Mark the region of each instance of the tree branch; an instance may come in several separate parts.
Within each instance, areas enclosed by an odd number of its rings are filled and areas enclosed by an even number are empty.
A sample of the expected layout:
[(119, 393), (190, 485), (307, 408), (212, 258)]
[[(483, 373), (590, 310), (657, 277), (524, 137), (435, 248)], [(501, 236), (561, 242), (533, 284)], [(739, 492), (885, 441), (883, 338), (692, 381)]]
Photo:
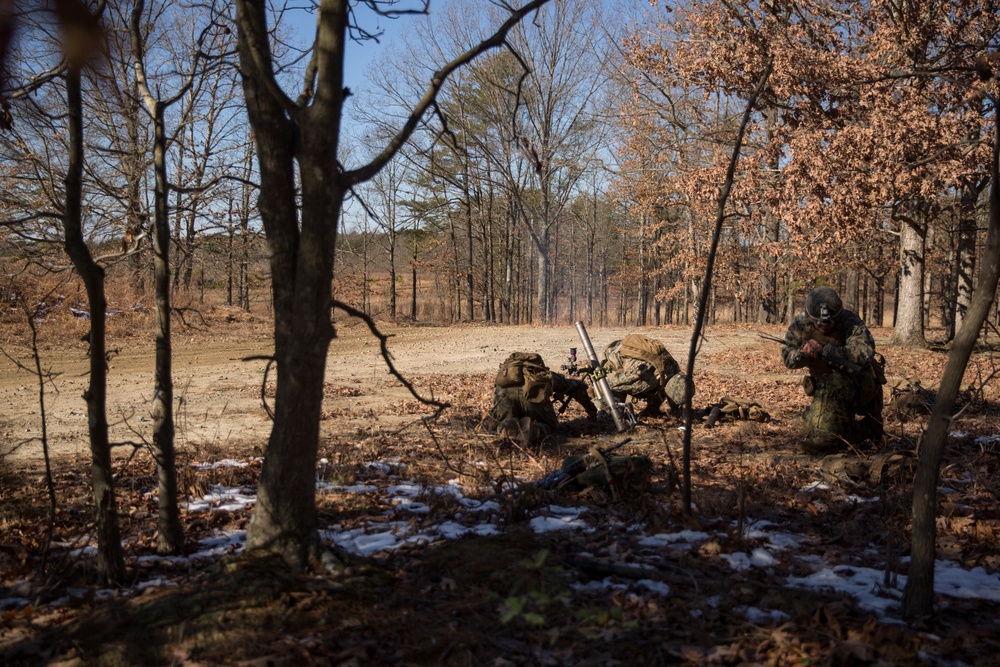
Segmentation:
[(512, 10), (510, 16), (495, 33), (475, 46), (456, 57), (435, 73), (430, 85), (409, 116), (401, 129), (381, 152), (367, 164), (357, 169), (343, 173), (340, 178), (342, 185), (348, 187), (369, 180), (389, 162), (409, 139), (426, 111), (432, 106), (444, 84), (452, 72), (490, 50), (505, 45), (507, 35), (523, 18), (549, 2), (549, 0), (532, 0), (520, 9)]

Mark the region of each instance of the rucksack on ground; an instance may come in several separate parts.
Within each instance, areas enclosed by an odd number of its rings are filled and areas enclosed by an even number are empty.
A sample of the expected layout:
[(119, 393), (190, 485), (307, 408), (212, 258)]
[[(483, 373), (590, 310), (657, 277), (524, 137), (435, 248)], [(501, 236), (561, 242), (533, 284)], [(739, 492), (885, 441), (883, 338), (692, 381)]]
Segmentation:
[(905, 418), (921, 415), (930, 415), (936, 399), (936, 387), (924, 388), (919, 380), (912, 380), (902, 377), (893, 381), (890, 391), (891, 397), (888, 406), (897, 419), (901, 420)]
[(719, 403), (712, 407), (718, 407), (720, 414), (717, 420), (722, 421), (735, 421), (740, 420), (753, 421), (763, 423), (770, 421), (771, 418), (768, 412), (757, 402), (745, 398), (731, 397), (727, 396), (722, 398)]
[(840, 489), (848, 492), (866, 489), (872, 489), (891, 482), (899, 482), (906, 483), (912, 480), (916, 467), (916, 459), (908, 453), (894, 452), (883, 452), (867, 458), (851, 455), (829, 455), (820, 460), (819, 473), (826, 482)]

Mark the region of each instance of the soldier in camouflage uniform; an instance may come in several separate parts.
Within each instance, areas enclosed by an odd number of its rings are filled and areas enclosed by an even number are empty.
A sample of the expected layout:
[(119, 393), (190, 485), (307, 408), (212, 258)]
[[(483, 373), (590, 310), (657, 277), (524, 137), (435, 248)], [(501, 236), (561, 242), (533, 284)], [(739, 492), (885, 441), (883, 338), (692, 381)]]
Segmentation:
[(553, 399), (576, 400), (586, 411), (589, 417), (596, 417), (597, 409), (588, 395), (586, 383), (549, 370), (540, 356), (534, 353), (513, 353), (501, 366), (495, 381), (494, 403), (490, 413), (484, 421), (484, 425), (490, 430), (513, 439), (518, 439), (524, 445), (540, 444), (549, 438), (559, 427)]
[[(805, 393), (813, 399), (805, 414), (805, 427), (800, 447), (808, 454), (826, 454), (867, 439), (881, 444), (883, 437), (883, 397), (882, 386), (885, 382), (881, 356), (876, 354), (873, 337), (861, 319), (854, 312), (844, 309), (838, 293), (830, 287), (820, 287), (811, 291), (806, 298), (805, 311), (794, 318), (786, 333), (781, 351), (783, 363), (790, 369), (807, 368), (810, 373), (802, 379)], [(855, 419), (856, 414), (863, 418), (859, 421)]]
[(634, 400), (644, 399), (646, 404), (640, 415), (660, 415), (663, 403), (667, 402), (671, 414), (677, 416), (687, 399), (686, 390), (686, 376), (680, 373), (679, 365), (659, 341), (637, 334), (631, 334), (622, 339), (613, 341), (605, 350), (605, 360), (602, 365), (608, 382), (616, 401), (625, 401), (629, 396)]

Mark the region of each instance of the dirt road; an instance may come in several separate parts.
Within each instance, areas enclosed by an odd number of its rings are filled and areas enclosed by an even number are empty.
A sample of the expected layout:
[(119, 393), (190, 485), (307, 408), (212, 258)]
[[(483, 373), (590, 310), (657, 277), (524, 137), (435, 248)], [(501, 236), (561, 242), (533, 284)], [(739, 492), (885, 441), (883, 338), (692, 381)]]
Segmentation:
[[(266, 361), (259, 359), (272, 353), (272, 342), (265, 331), (239, 333), (231, 331), (220, 337), (177, 335), (174, 346), (173, 371), (178, 446), (242, 442), (263, 447), (271, 426), (260, 399)], [(468, 325), (451, 327), (385, 326), (383, 332), (391, 335), (389, 346), (397, 369), (427, 397), (434, 388), (434, 379), (443, 376), (491, 375), (511, 351), (539, 351), (553, 369), (564, 362), (570, 347), (576, 347), (582, 360), (584, 353), (575, 327), (510, 327)], [(379, 341), (363, 326), (341, 326), (331, 348), (327, 366), (327, 397), (324, 409), (335, 418), (324, 421), (324, 427), (346, 433), (373, 421), (398, 421), (387, 407), (415, 399), (390, 375), (380, 354)], [(87, 452), (86, 408), (82, 396), (87, 384), (86, 344), (69, 347), (42, 351), (42, 365), (56, 376), (45, 388), (44, 400), (48, 445), (54, 456)], [(108, 411), (112, 441), (126, 443), (146, 442), (151, 438), (150, 401), (153, 389), (155, 349), (150, 341), (124, 344), (110, 362), (108, 381)], [(0, 358), (0, 456), (27, 462), (40, 462), (42, 427), (38, 379), (5, 358)], [(682, 365), (686, 363), (690, 332), (687, 328), (594, 328), (588, 332), (598, 353), (613, 340), (635, 330), (661, 339)], [(708, 335), (699, 354), (759, 345), (753, 330), (724, 330)], [(28, 348), (7, 350), (25, 365), (32, 365)], [(715, 368), (721, 373), (746, 374), (746, 368)]]

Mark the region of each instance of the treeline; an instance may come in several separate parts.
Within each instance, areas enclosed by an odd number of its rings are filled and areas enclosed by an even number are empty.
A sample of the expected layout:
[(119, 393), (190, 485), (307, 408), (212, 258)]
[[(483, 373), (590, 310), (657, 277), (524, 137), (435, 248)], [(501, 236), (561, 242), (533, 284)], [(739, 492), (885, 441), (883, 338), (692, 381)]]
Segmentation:
[[(474, 296), (472, 314), (464, 310), (463, 282), (455, 280), (447, 250), (447, 237), (426, 232), (403, 231), (397, 239), (396, 256), (404, 259), (395, 283), (390, 277), (386, 235), (375, 231), (343, 233), (337, 259), (340, 268), (333, 292), (343, 299), (358, 304), (375, 319), (444, 324), (468, 321), (501, 322), (490, 314), (501, 313), (496, 288)], [(638, 286), (629, 282), (623, 269), (624, 238), (619, 234), (596, 271), (596, 284), (580, 260), (580, 249), (573, 244), (574, 230), (570, 229), (565, 248), (558, 233), (554, 238), (555, 323), (566, 324), (581, 319), (603, 326), (690, 325), (696, 306), (690, 296), (661, 299), (640, 295)], [(872, 326), (893, 327), (898, 296), (898, 274), (892, 274), (880, 283), (858, 270), (826, 273), (823, 277), (840, 292), (847, 304)], [(751, 293), (740, 296), (723, 287), (713, 286), (707, 317), (712, 324), (767, 322), (759, 295)], [(520, 245), (526, 250), (515, 262), (515, 286), (512, 324), (531, 323), (531, 309), (536, 300), (530, 243)], [(930, 273), (926, 292), (925, 328), (940, 328), (947, 322), (954, 302), (946, 276)], [(784, 280), (778, 285), (782, 297), (774, 322), (786, 322), (802, 308), (802, 296), (809, 284)], [(499, 274), (487, 267), (480, 280), (502, 284)], [(390, 303), (397, 301), (396, 318), (391, 317)], [(1000, 322), (995, 304), (992, 322)]]
[[(383, 169), (353, 189), (340, 225), (332, 292), (372, 316), (433, 322), (555, 323), (581, 319), (599, 324), (689, 323), (701, 293), (715, 203), (750, 71), (771, 59), (775, 70), (750, 120), (744, 154), (736, 169), (709, 298), (710, 322), (784, 322), (794, 313), (797, 298), (815, 283), (833, 284), (870, 323), (897, 328), (897, 343), (919, 344), (932, 322), (952, 337), (968, 307), (985, 241), (990, 131), (996, 114), (975, 68), (996, 44), (997, 18), (980, 0), (902, 12), (874, 2), (840, 13), (836, 1), (766, 8), (747, 3), (693, 2), (668, 13), (655, 6), (581, 0), (555, 3), (507, 36), (507, 48), (491, 51), (453, 73), (407, 142)], [(248, 131), (227, 11), (181, 12), (167, 3), (143, 3), (138, 29), (168, 135), (164, 138), (164, 207), (174, 291), (224, 285), (227, 302), (250, 309), (253, 289), (267, 289), (270, 274), (258, 203), (260, 172)], [(84, 133), (88, 158), (83, 180), (85, 233), (109, 271), (142, 292), (153, 284), (154, 152), (156, 125), (136, 80), (132, 3), (110, 2), (104, 13), (107, 59), (84, 77)], [(14, 61), (23, 88), (8, 95), (14, 121), (0, 137), (6, 256), (31, 257), (43, 247), (56, 254), (36, 258), (50, 266), (62, 264), (61, 189), (67, 151), (59, 95), (41, 83), (60, 58), (52, 42), (23, 40), (17, 46), (35, 56)], [(498, 18), (488, 8), (455, 3), (413, 20), (413, 28), (368, 73), (372, 84), (345, 98), (360, 129), (340, 145), (344, 170), (376, 154), (432, 74), (457, 50)], [(277, 15), (271, 38), (283, 44), (307, 44), (284, 13)], [(285, 74), (301, 74), (302, 63), (292, 63)], [(44, 30), (44, 15), (25, 17)]]

